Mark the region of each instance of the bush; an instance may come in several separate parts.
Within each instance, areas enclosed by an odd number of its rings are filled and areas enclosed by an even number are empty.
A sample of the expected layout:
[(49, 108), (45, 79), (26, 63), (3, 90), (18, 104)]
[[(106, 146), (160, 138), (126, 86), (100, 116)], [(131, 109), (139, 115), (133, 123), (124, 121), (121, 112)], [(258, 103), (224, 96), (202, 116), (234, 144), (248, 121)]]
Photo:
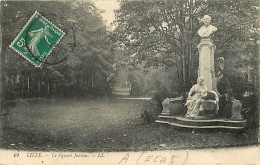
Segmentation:
[(151, 123), (155, 122), (155, 121), (162, 111), (162, 108), (155, 99), (150, 99), (152, 100), (147, 101), (142, 105), (142, 109), (141, 118), (144, 123)]
[(128, 78), (131, 84), (131, 88), (130, 95), (133, 96), (140, 96), (144, 94), (145, 84), (144, 78), (137, 73), (130, 73)]
[(258, 128), (259, 122), (259, 118), (258, 105), (258, 101), (259, 99), (257, 95), (254, 94), (247, 97), (244, 97), (242, 101), (243, 105), (242, 114), (245, 119), (247, 119), (247, 127), (250, 128)]
[(11, 100), (16, 98), (17, 97), (17, 93), (14, 91), (15, 90), (10, 87), (7, 87), (3, 92), (3, 94), (5, 98), (5, 100)]
[(142, 105), (142, 112), (141, 117), (143, 121), (144, 122), (148, 123), (152, 123), (155, 122), (155, 121), (161, 113), (163, 109), (162, 102), (167, 98), (172, 98), (180, 96), (178, 92), (173, 92), (169, 90), (167, 90), (165, 86), (160, 84), (159, 83), (158, 88), (152, 99), (146, 102)]
[(14, 107), (15, 107), (16, 103), (16, 102), (12, 100), (2, 100), (1, 104), (0, 107), (1, 105), (0, 114), (2, 113), (5, 114), (11, 109)]

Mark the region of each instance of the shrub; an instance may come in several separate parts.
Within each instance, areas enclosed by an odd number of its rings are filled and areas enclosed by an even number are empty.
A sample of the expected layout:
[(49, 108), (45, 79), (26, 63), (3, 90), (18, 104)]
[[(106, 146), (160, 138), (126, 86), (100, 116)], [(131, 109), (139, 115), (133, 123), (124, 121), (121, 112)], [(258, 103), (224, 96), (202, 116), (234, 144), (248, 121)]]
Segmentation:
[(242, 114), (245, 119), (247, 119), (247, 127), (250, 128), (258, 128), (259, 124), (259, 117), (258, 106), (258, 101), (259, 99), (257, 95), (254, 94), (247, 97), (244, 97), (242, 101), (243, 105)]
[(137, 73), (130, 73), (129, 76), (129, 80), (131, 84), (131, 88), (130, 95), (133, 96), (140, 96), (144, 94), (145, 84), (144, 78)]
[(17, 93), (15, 92), (13, 88), (9, 87), (8, 87), (4, 90), (4, 94), (3, 94), (5, 98), (5, 100), (11, 100), (16, 98), (17, 97)]
[(180, 96), (178, 92), (174, 92), (170, 90), (167, 90), (167, 89), (164, 85), (159, 82), (157, 82), (158, 84), (158, 88), (152, 99), (146, 102), (142, 105), (142, 112), (141, 117), (144, 122), (149, 123), (153, 123), (158, 117), (161, 113), (163, 109), (162, 103), (164, 99), (168, 98), (172, 98)]
[(162, 108), (155, 99), (151, 99), (151, 100), (144, 102), (142, 106), (141, 118), (144, 123), (151, 123), (155, 122), (155, 121), (162, 111)]

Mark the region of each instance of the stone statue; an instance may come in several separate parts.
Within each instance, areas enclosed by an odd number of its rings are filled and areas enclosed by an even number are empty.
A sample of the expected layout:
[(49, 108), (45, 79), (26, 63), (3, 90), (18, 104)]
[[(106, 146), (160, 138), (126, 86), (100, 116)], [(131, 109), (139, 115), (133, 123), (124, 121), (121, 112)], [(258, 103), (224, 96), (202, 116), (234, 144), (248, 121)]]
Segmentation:
[[(201, 43), (197, 46), (199, 51), (199, 60), (198, 81), (196, 85), (191, 88), (185, 105), (186, 105), (188, 110), (186, 116), (188, 118), (194, 118), (205, 115), (206, 112), (213, 112), (213, 116), (218, 114), (218, 100), (219, 102), (218, 96), (219, 94), (216, 87), (216, 82), (214, 64), (214, 54), (216, 47), (212, 42), (211, 37), (217, 28), (211, 25), (210, 26), (211, 16), (205, 15), (201, 21), (205, 24), (199, 29), (198, 33), (201, 38)], [(212, 94), (213, 99), (205, 99)]]
[(200, 37), (205, 38), (209, 38), (213, 33), (214, 32), (218, 29), (217, 28), (211, 25), (210, 26), (211, 18), (211, 17), (207, 15), (205, 15), (202, 20), (202, 21), (204, 24), (198, 31), (198, 35), (199, 33)]
[(242, 103), (238, 100), (232, 97), (231, 99), (232, 103), (231, 111), (232, 113), (231, 119), (234, 120), (243, 120), (243, 118), (241, 114), (242, 107)]
[(185, 106), (187, 106), (187, 112), (185, 116), (188, 118), (197, 119), (203, 119), (199, 116), (205, 116), (206, 112), (210, 112), (214, 113), (211, 115), (215, 116), (217, 115), (219, 107), (218, 106), (219, 99), (217, 93), (213, 91), (207, 91), (207, 88), (205, 84), (204, 86), (204, 79), (203, 77), (199, 77), (197, 80), (197, 84), (193, 85), (193, 86), (190, 90)]
[(205, 81), (205, 85), (206, 85), (209, 91), (214, 91), (218, 94), (219, 94), (216, 87), (217, 86), (216, 82), (214, 64), (214, 53), (216, 48), (214, 44), (212, 42), (211, 37), (213, 34), (217, 29), (217, 28), (211, 25), (210, 26), (211, 17), (207, 15), (205, 15), (202, 20), (202, 22), (205, 24), (199, 29), (198, 33), (201, 37), (201, 41), (199, 45), (197, 46), (199, 51), (199, 64), (198, 77), (204, 77)]
[(162, 103), (163, 108), (162, 115), (170, 115), (170, 109), (169, 111), (170, 105), (170, 99), (168, 98), (166, 98)]
[(204, 94), (203, 94), (207, 89), (206, 85), (204, 85), (204, 79), (203, 77), (199, 77), (197, 80), (197, 84), (193, 85), (188, 94), (188, 96), (187, 100), (185, 104), (186, 107), (187, 105), (187, 110), (186, 117), (188, 118), (192, 118), (199, 115), (199, 110), (201, 106), (201, 99)]
[(174, 115), (182, 115), (186, 113), (185, 110), (185, 109), (183, 105), (183, 97), (177, 97), (173, 98), (167, 98), (162, 102), (163, 110), (161, 114), (161, 115), (165, 116)]

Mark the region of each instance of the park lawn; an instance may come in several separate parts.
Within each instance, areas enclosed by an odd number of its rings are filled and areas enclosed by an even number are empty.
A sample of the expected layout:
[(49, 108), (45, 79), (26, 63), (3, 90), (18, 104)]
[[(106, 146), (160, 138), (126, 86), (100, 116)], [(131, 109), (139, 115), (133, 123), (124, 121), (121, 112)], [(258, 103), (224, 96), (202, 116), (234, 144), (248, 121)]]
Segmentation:
[(142, 110), (141, 106), (145, 100), (125, 100), (117, 98), (103, 99), (86, 99), (82, 98), (68, 99), (63, 98), (51, 99), (39, 99), (21, 99), (15, 101), (15, 107), (9, 110), (7, 115), (1, 116), (0, 121), (1, 123), (0, 128), (1, 134), (0, 142), (1, 148), (12, 149), (33, 150), (56, 151), (54, 150), (65, 151), (129, 151), (152, 150), (184, 149), (191, 148), (222, 147), (253, 144), (257, 142), (257, 130), (247, 130), (244, 132), (238, 132), (234, 131), (230, 132), (218, 130), (214, 131), (193, 131), (189, 129), (179, 129), (158, 124), (146, 124), (142, 122), (140, 115)]

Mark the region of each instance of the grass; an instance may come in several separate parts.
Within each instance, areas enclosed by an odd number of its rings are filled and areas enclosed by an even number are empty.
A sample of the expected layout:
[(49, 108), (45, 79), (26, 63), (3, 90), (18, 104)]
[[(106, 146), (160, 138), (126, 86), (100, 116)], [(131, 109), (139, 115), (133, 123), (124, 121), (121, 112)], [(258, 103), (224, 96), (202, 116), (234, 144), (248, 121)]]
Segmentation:
[(0, 136), (1, 134), (0, 142), (1, 148), (31, 150), (43, 150), (48, 151), (52, 150), (73, 151), (129, 151), (152, 150), (178, 149), (232, 146), (250, 144), (257, 141), (257, 130), (247, 130), (243, 132), (198, 131), (200, 132), (184, 129), (177, 129), (172, 127), (168, 127), (158, 124), (145, 124), (141, 122), (140, 115), (142, 110), (141, 106), (145, 100), (126, 100), (114, 98), (108, 99), (97, 99), (93, 100), (81, 99), (66, 99), (44, 99), (16, 100), (16, 106), (8, 111), (8, 114), (0, 117)]

